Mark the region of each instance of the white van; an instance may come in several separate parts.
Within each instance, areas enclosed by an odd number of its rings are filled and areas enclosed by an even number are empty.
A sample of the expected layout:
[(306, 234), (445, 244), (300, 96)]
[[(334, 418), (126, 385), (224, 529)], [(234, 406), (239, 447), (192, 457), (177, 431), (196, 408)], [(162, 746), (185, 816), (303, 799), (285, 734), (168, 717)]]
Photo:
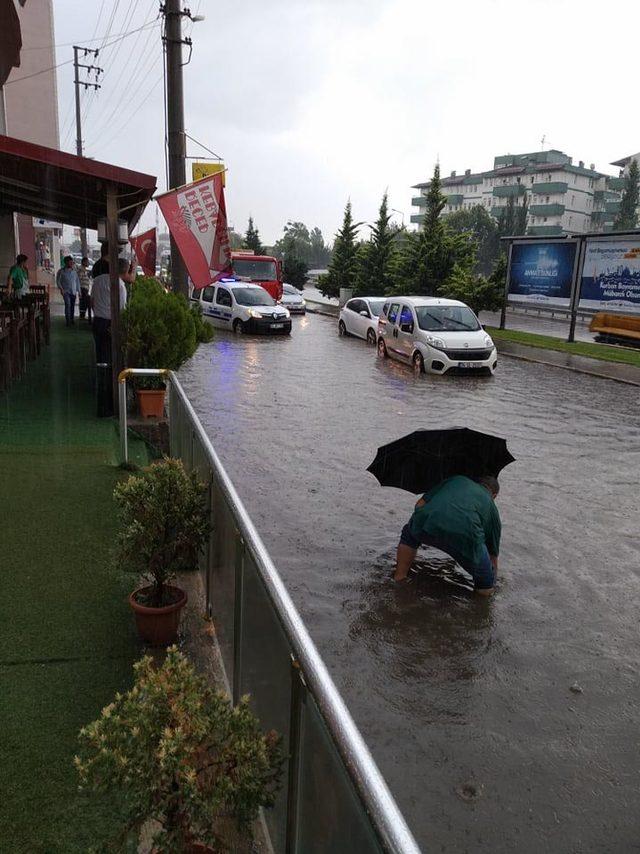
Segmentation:
[(193, 291), (192, 298), (201, 305), (203, 316), (217, 328), (226, 329), (239, 333), (289, 334), (291, 330), (291, 320), (289, 311), (277, 303), (261, 286), (233, 279), (223, 279), (219, 282), (208, 286), (202, 289)]
[(420, 297), (392, 297), (385, 302), (378, 323), (378, 353), (381, 358), (391, 357), (412, 365), (417, 375), (427, 372), (443, 374), (452, 369), (462, 372), (481, 371), (494, 374), (497, 364), (497, 352), (493, 341), (483, 328), (472, 310), (465, 303), (448, 299)]

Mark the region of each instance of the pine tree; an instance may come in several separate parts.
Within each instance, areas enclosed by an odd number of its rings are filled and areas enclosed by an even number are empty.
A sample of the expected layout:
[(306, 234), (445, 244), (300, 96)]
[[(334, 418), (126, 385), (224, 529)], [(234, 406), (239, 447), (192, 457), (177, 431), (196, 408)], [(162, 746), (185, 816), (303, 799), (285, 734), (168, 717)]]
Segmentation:
[(634, 159), (631, 163), (627, 174), (625, 177), (625, 184), (620, 205), (620, 209), (614, 221), (614, 230), (631, 230), (637, 228), (638, 218), (638, 207), (640, 203), (639, 172), (638, 162)]
[(264, 248), (261, 243), (258, 229), (254, 227), (254, 223), (252, 217), (249, 217), (247, 230), (244, 239), (244, 246), (243, 248), (251, 250), (257, 255), (264, 254)]
[(333, 249), (332, 259), (329, 265), (327, 274), (319, 278), (319, 289), (326, 297), (338, 297), (341, 288), (354, 288), (357, 264), (356, 259), (358, 251), (356, 240), (357, 231), (361, 223), (353, 223), (351, 204), (350, 200), (346, 204), (342, 228), (336, 233)]
[(523, 195), (522, 205), (516, 206), (514, 218), (514, 228), (513, 235), (522, 235), (526, 234), (528, 213), (528, 197), (526, 193)]
[(413, 235), (405, 243), (405, 250), (397, 265), (396, 286), (398, 292), (429, 296), (436, 295), (441, 287), (448, 281), (456, 265), (466, 270), (471, 269), (475, 263), (477, 252), (477, 243), (472, 233), (456, 233), (449, 229), (441, 214), (446, 204), (446, 197), (442, 194), (439, 165), (436, 165), (426, 198), (426, 207), (421, 230)]
[(391, 266), (396, 232), (390, 225), (391, 216), (388, 209), (388, 197), (386, 191), (382, 198), (377, 221), (373, 226), (370, 240), (361, 246), (357, 256), (357, 267), (354, 293), (362, 295), (382, 296), (389, 292), (392, 288)]

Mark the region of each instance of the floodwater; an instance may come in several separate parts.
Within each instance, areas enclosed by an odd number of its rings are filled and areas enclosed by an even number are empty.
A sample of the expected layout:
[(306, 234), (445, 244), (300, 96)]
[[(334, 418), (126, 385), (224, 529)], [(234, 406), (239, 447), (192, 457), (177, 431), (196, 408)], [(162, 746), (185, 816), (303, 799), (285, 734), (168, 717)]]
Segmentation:
[[(635, 387), (503, 357), (495, 377), (414, 377), (408, 368), (379, 358), (361, 340), (339, 339), (333, 319), (311, 316), (295, 320), (291, 338), (237, 338), (219, 331), (182, 372), (181, 378), (222, 460), (256, 524), (402, 810), (425, 852), (640, 852), (640, 677), (638, 631), (640, 607), (639, 499), (640, 445), (639, 393)], [(397, 588), (389, 581), (398, 535), (416, 500), (410, 494), (382, 487), (365, 470), (380, 445), (416, 429), (463, 425), (505, 436), (517, 461), (503, 472), (498, 502), (503, 520), (501, 575), (496, 595), (489, 601), (472, 597), (466, 575), (441, 553), (422, 551), (418, 584)]]

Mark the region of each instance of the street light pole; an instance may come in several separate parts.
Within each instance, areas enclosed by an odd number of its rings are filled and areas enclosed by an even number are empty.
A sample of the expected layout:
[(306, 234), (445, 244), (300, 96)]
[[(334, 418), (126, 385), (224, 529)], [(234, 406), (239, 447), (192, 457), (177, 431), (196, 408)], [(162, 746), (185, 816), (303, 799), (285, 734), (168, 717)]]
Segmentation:
[[(163, 38), (165, 44), (166, 68), (168, 174), (168, 190), (183, 186), (186, 182), (185, 160), (186, 156), (186, 141), (184, 123), (184, 103), (183, 80), (182, 45), (189, 42), (182, 39), (182, 18), (185, 13), (181, 8), (181, 0), (167, 0), (162, 8), (165, 18), (165, 30)], [(171, 275), (172, 289), (189, 297), (186, 268), (172, 235), (170, 239), (171, 251)]]

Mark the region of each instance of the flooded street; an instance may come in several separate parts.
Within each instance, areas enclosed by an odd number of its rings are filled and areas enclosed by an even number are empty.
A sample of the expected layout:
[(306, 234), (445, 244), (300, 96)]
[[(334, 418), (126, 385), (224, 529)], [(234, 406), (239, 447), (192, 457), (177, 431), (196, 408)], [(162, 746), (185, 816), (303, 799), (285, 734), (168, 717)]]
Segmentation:
[[(180, 373), (184, 386), (287, 585), (417, 839), (426, 852), (640, 852), (640, 671), (639, 660), (640, 566), (638, 476), (640, 472), (639, 388), (503, 357), (495, 377), (413, 377), (409, 368), (379, 358), (362, 340), (338, 338), (335, 319), (311, 316), (295, 320), (291, 338), (234, 337), (220, 331)], [(441, 553), (421, 550), (418, 584), (395, 588), (389, 580), (400, 529), (410, 515), (415, 496), (380, 486), (366, 470), (379, 446), (419, 428), (466, 426), (505, 436), (517, 461), (503, 472), (498, 502), (503, 522), (501, 574), (494, 599), (479, 601), (470, 594), (468, 577)]]

